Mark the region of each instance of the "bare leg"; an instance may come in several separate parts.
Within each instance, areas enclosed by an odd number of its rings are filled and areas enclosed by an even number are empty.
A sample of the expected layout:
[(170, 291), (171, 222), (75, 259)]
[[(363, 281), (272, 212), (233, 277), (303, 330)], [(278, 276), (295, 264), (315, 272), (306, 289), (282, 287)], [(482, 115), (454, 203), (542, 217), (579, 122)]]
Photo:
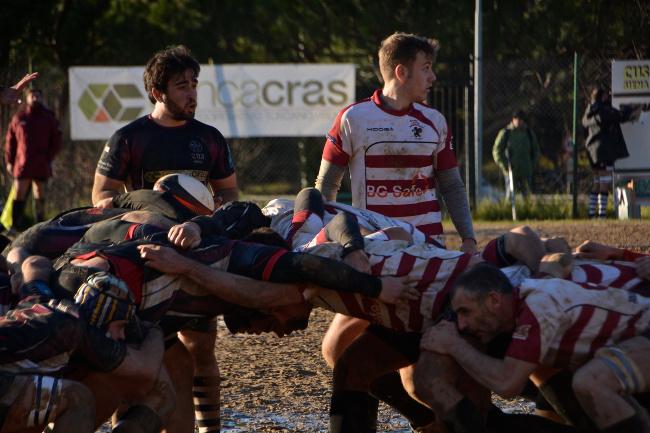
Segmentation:
[(644, 337), (635, 337), (611, 347), (600, 349), (592, 360), (576, 371), (572, 385), (578, 399), (583, 408), (592, 418), (600, 430), (609, 429), (613, 431), (647, 431), (650, 427), (648, 423), (648, 415), (631, 397), (631, 393), (644, 392), (650, 390), (650, 340)]
[(168, 421), (165, 424), (165, 432), (170, 433), (194, 433), (194, 410), (192, 402), (193, 361), (189, 353), (183, 344), (176, 343), (165, 352), (164, 362), (167, 367), (176, 392), (176, 404), (175, 409)]
[[(35, 384), (31, 377), (27, 376), (28, 381), (19, 397), (11, 406), (2, 429), (2, 433), (11, 433), (32, 430), (42, 431), (49, 422), (55, 422), (54, 433), (71, 432), (90, 433), (94, 432), (95, 400), (90, 390), (80, 383), (68, 380), (58, 380), (57, 389), (53, 393), (47, 392), (37, 393)], [(51, 409), (49, 417), (44, 417), (49, 404)], [(39, 419), (35, 422), (35, 417)], [(38, 414), (42, 414), (39, 418)]]
[(321, 348), (323, 357), (330, 368), (333, 368), (336, 361), (345, 350), (368, 326), (368, 322), (364, 320), (355, 318), (338, 313), (334, 317), (323, 339)]
[(541, 259), (545, 253), (545, 247), (538, 235), (528, 226), (519, 226), (505, 233), (505, 246), (506, 252), (524, 264), (534, 273), (538, 271), (539, 264)]

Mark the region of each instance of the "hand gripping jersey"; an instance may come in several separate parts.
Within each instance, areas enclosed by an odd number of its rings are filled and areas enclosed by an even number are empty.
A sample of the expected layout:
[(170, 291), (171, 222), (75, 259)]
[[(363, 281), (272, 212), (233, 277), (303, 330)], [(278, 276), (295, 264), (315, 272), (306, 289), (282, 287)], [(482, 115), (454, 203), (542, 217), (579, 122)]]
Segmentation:
[[(381, 276), (408, 276), (407, 283), (421, 292), (421, 298), (407, 303), (385, 304), (380, 301), (357, 294), (330, 290), (321, 290), (318, 296), (310, 302), (319, 307), (351, 316), (364, 319), (376, 324), (398, 331), (419, 332), (433, 324), (446, 302), (447, 295), (456, 279), (467, 267), (471, 259), (471, 255), (456, 251), (451, 251), (428, 244), (407, 245), (404, 241), (371, 240), (366, 237), (365, 250), (369, 257), (372, 275)], [(331, 243), (320, 244), (306, 250), (310, 253), (337, 259), (340, 255), (342, 246)]]
[(603, 346), (617, 343), (646, 332), (650, 325), (650, 299), (629, 291), (616, 288), (586, 284), (579, 284), (559, 279), (527, 279), (519, 287), (516, 301), (516, 326), (506, 355), (524, 361), (559, 368), (576, 369), (591, 359), (596, 350)]
[(411, 223), (427, 235), (439, 239), (443, 232), (434, 176), (436, 171), (449, 169), (458, 166), (452, 147), (451, 135), (444, 116), (433, 108), (417, 103), (402, 111), (391, 110), (383, 104), (380, 98), (381, 90), (377, 90), (372, 97), (353, 104), (340, 112), (328, 134), (322, 158), (340, 166), (349, 166), (352, 183), (352, 202), (355, 207), (370, 210)]
[(185, 125), (177, 127), (164, 127), (159, 125), (147, 115), (136, 120), (115, 132), (106, 145), (97, 165), (97, 172), (110, 178), (128, 182), (130, 186), (129, 190), (151, 189), (156, 181), (165, 174), (180, 173), (189, 175), (204, 183), (210, 180), (225, 178), (233, 174), (235, 170), (229, 147), (221, 133), (215, 128), (193, 119), (188, 121)]

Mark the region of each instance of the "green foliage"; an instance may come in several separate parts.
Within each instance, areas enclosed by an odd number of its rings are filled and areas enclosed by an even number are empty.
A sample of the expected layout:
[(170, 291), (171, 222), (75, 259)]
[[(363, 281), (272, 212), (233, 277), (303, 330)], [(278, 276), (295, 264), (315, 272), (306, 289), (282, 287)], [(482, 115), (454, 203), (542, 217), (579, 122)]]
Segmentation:
[[(550, 196), (532, 196), (525, 198), (518, 196), (516, 200), (516, 206), (517, 216), (519, 220), (551, 220), (570, 219), (572, 216), (572, 201), (570, 196), (564, 195), (554, 195)], [(475, 219), (489, 221), (508, 220), (512, 219), (511, 202), (504, 200), (496, 201), (484, 199), (480, 201), (475, 213)], [(582, 204), (579, 207), (579, 218), (586, 218), (586, 206)], [(611, 208), (608, 213), (613, 214), (613, 210)]]

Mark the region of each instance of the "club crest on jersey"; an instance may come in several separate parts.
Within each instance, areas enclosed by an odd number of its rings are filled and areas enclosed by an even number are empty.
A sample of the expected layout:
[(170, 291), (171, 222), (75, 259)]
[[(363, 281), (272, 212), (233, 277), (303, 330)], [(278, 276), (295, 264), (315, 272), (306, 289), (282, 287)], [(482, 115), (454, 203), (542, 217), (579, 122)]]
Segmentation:
[(418, 139), (422, 138), (422, 135), (423, 129), (419, 122), (418, 121), (414, 119), (410, 121), (410, 127), (414, 138)]
[(190, 153), (192, 160), (196, 163), (200, 163), (204, 162), (206, 157), (204, 151), (204, 147), (201, 141), (193, 140), (189, 142)]
[(513, 339), (523, 340), (527, 340), (529, 336), (530, 330), (532, 326), (532, 325), (528, 324), (524, 324), (517, 327), (514, 332), (512, 336)]

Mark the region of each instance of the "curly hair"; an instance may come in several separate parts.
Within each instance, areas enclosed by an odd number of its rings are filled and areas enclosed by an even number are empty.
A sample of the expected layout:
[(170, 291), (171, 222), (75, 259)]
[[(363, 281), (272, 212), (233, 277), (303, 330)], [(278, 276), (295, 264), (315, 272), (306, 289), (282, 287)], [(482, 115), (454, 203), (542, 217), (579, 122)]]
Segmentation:
[(200, 66), (198, 62), (192, 55), (189, 49), (181, 44), (177, 46), (170, 46), (160, 51), (156, 52), (153, 56), (147, 63), (143, 76), (145, 89), (151, 102), (155, 103), (156, 101), (152, 94), (153, 89), (165, 93), (167, 89), (167, 85), (170, 79), (175, 76), (184, 72), (190, 68), (197, 77), (200, 71)]

